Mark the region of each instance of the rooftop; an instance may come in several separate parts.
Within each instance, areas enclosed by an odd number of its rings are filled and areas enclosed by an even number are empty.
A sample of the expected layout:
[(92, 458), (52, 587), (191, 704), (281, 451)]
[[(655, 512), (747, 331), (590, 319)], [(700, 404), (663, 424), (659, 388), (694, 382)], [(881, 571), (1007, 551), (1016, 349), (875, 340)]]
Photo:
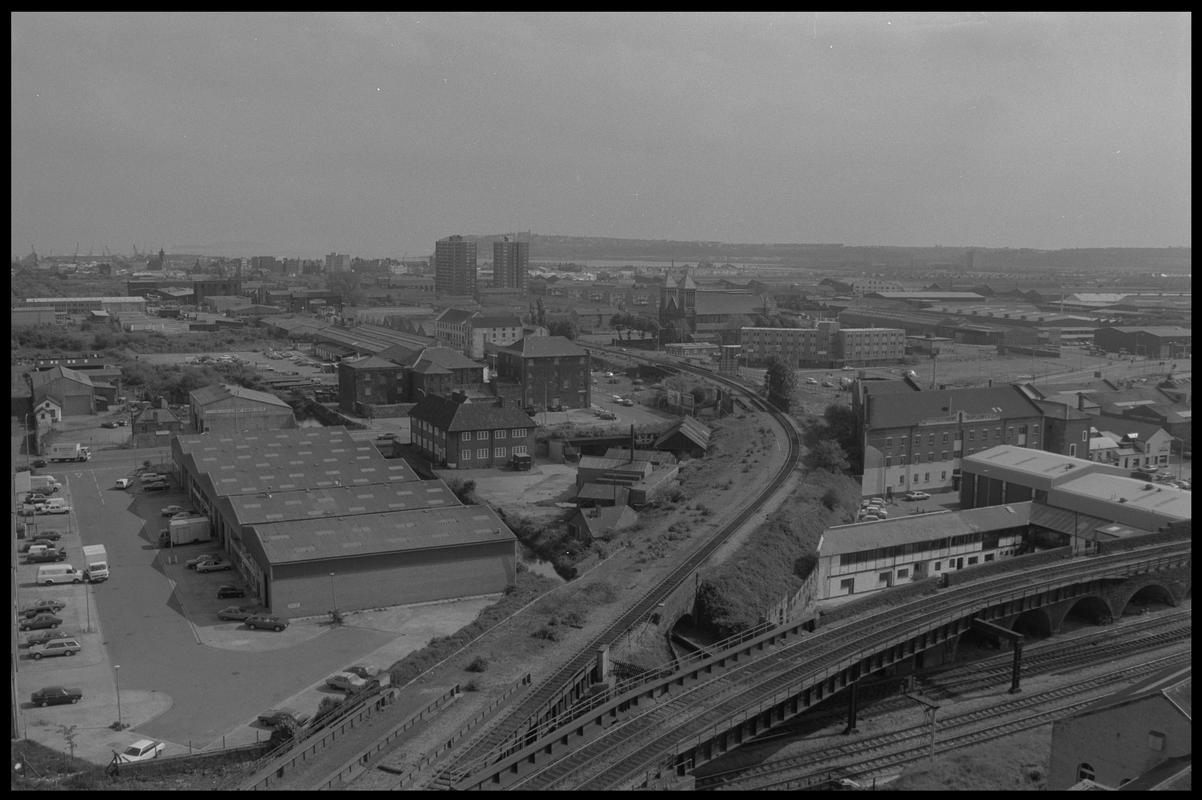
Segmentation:
[(442, 480), (422, 481), (418, 480), (395, 484), (375, 484), (319, 489), (269, 492), (227, 496), (220, 500), (231, 508), (241, 524), (250, 524), (370, 514), (438, 507), (455, 507), (463, 505)]
[(516, 541), (514, 535), (491, 509), (474, 505), (445, 508), (432, 508), (306, 520), (294, 520), (256, 524), (250, 528), (259, 539), (269, 562), (275, 564), (306, 562), (349, 556), (359, 556), (448, 547), (470, 544)]
[(820, 555), (824, 557), (892, 546), (940, 539), (968, 533), (994, 531), (1027, 525), (1030, 521), (1032, 502), (1023, 502), (958, 511), (944, 511), (909, 515), (883, 520), (855, 523), (828, 528), (823, 534), (820, 546)]

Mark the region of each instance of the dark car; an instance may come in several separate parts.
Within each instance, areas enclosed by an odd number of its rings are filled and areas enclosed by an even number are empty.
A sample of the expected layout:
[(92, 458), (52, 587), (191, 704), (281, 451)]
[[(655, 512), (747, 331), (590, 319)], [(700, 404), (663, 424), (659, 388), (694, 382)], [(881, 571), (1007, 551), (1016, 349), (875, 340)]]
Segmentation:
[(24, 618), (19, 622), (19, 627), (21, 631), (48, 628), (55, 628), (62, 624), (63, 620), (52, 614), (46, 613), (41, 613), (32, 617)]
[(57, 546), (56, 541), (44, 536), (40, 535), (34, 539), (22, 542), (19, 548), (19, 553), (26, 553), (32, 548), (36, 546), (53, 547)]
[(53, 614), (65, 608), (65, 603), (55, 599), (41, 599), (21, 609), (19, 613), (24, 617), (33, 617), (40, 613), (49, 613)]
[(246, 618), (245, 623), (248, 627), (256, 629), (267, 629), (275, 631), (283, 631), (288, 625), (288, 621), (277, 616), (271, 615), (253, 615)]
[(245, 597), (245, 591), (241, 588), (237, 586), (228, 584), (222, 584), (217, 591), (217, 599), (238, 598)]
[(26, 555), (26, 563), (53, 563), (66, 560), (66, 551), (49, 548), (44, 551), (28, 553)]
[[(63, 533), (57, 530), (46, 530), (38, 530), (36, 537), (38, 539), (48, 540), (54, 542), (61, 540)], [(46, 521), (45, 524), (53, 524), (53, 521)]]
[(102, 428), (110, 429), (114, 429), (118, 427), (118, 423), (114, 421), (106, 421), (100, 424)]
[(82, 690), (78, 688), (68, 688), (59, 686), (43, 687), (31, 694), (32, 704), (43, 707), (52, 705), (77, 703), (83, 696)]
[(34, 468), (44, 468), (47, 464), (46, 460), (38, 458), (31, 463)]
[(27, 494), (22, 502), (27, 503), (45, 503), (49, 498), (44, 494), (40, 492), (32, 492)]

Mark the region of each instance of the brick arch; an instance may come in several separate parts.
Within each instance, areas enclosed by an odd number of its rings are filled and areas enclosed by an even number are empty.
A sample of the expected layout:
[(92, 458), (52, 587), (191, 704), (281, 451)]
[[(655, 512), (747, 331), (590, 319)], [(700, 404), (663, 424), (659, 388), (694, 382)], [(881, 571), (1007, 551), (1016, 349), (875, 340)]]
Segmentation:
[(1052, 621), (1054, 632), (1059, 633), (1065, 619), (1074, 611), (1093, 611), (1095, 624), (1107, 624), (1115, 618), (1114, 607), (1104, 595), (1098, 594), (1088, 594), (1046, 608)]
[(1145, 588), (1154, 587), (1160, 589), (1167, 598), (1168, 605), (1175, 607), (1179, 605), (1180, 599), (1174, 589), (1173, 582), (1156, 579), (1149, 579), (1125, 584), (1122, 588), (1122, 592), (1115, 595), (1114, 600), (1114, 607), (1119, 615), (1127, 607), (1133, 597)]
[(1028, 633), (1033, 632), (1041, 636), (1046, 637), (1053, 635), (1058, 631), (1060, 619), (1054, 619), (1047, 606), (1027, 610), (1006, 620), (1005, 625), (1012, 630), (1021, 633)]

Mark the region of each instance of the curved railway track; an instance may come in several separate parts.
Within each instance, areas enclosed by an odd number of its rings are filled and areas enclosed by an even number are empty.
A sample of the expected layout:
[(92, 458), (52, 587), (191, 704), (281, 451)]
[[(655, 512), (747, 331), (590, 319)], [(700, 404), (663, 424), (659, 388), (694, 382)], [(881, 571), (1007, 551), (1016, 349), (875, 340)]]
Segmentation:
[[(733, 788), (763, 788), (755, 784), (766, 776), (790, 774), (790, 779), (813, 785), (824, 781), (837, 772), (839, 777), (856, 777), (863, 774), (862, 765), (845, 763), (847, 757), (862, 755), (865, 751), (861, 744), (890, 741), (905, 731), (854, 740), (855, 746), (842, 745), (813, 750), (801, 755), (770, 759), (757, 764), (712, 772), (696, 778), (695, 789), (700, 790), (715, 790)], [(1104, 660), (1117, 661), (1135, 654), (1162, 651), (1179, 647), (1191, 637), (1192, 627), (1188, 611), (1165, 619), (1160, 629), (1134, 640), (1110, 640), (1111, 647), (1091, 648), (1063, 654), (1047, 653), (1049, 657), (1040, 663), (1024, 660), (1024, 667), (1032, 667), (1031, 674), (1045, 674), (1071, 666), (1080, 666)], [(920, 681), (919, 695), (929, 700), (945, 700), (963, 692), (979, 690), (997, 690), (1009, 673), (1008, 667), (997, 670), (956, 669), (956, 682), (959, 691), (943, 693), (938, 691), (942, 684)], [(860, 719), (867, 719), (913, 708), (913, 701), (893, 695), (877, 704)], [(846, 711), (841, 710), (817, 715), (810, 721), (813, 727), (838, 722), (846, 717)], [(962, 723), (955, 720), (970, 720), (969, 712), (947, 717), (940, 730), (950, 729)], [(751, 745), (779, 742), (783, 739), (797, 739), (795, 732), (787, 735), (759, 737)], [(1140, 671), (1127, 670), (1123, 674), (1141, 675)], [(1061, 646), (1070, 646), (1073, 639), (1061, 641)], [(1012, 706), (1005, 704), (991, 708), (1003, 710)], [(930, 727), (922, 726), (928, 736)], [(1080, 682), (1082, 686), (1099, 684)]]
[(774, 494), (782, 487), (801, 460), (801, 434), (793, 419), (755, 394), (742, 383), (711, 371), (684, 364), (666, 365), (656, 359), (647, 359), (660, 366), (694, 374), (724, 385), (744, 395), (745, 402), (757, 410), (769, 413), (784, 430), (786, 450), (783, 465), (731, 520), (713, 533), (663, 579), (645, 593), (591, 641), (534, 688), (506, 715), (467, 743), (433, 779), (433, 786), (449, 789), (520, 743), (545, 709), (561, 695), (563, 688), (593, 666), (598, 648), (613, 643), (657, 608), (658, 604), (698, 568)]
[[(1182, 665), (1191, 662), (1191, 652), (1180, 650), (1145, 663), (1118, 669), (1059, 688), (948, 716), (937, 724), (934, 752), (941, 753), (972, 746), (1047, 724), (1093, 703), (1101, 690), (1111, 689), (1116, 682), (1137, 680), (1156, 670)], [(708, 790), (774, 790), (811, 788), (826, 783), (834, 774), (843, 777), (866, 776), (927, 758), (931, 751), (931, 726), (922, 724), (799, 756), (778, 760), (745, 770), (741, 778), (703, 787)]]
[(650, 771), (679, 741), (689, 741), (724, 720), (759, 708), (763, 703), (842, 665), (858, 660), (864, 652), (864, 641), (886, 642), (915, 627), (933, 627), (971, 614), (983, 606), (1025, 597), (1028, 591), (1042, 591), (1049, 582), (1070, 584), (1093, 578), (1112, 577), (1117, 569), (1137, 569), (1151, 557), (1182, 558), (1190, 543), (1172, 542), (1118, 553), (1031, 567), (1020, 573), (1002, 573), (932, 597), (924, 597), (841, 621), (736, 664), (725, 672), (687, 687), (651, 708), (618, 722), (572, 752), (516, 780), (509, 788), (536, 789), (618, 789)]

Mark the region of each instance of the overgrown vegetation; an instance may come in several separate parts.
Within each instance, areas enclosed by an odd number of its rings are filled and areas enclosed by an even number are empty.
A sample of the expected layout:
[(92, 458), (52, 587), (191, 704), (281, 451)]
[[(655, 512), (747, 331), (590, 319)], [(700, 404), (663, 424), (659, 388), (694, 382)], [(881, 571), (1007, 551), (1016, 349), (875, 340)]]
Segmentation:
[(499, 514), (527, 551), (538, 559), (548, 562), (563, 579), (570, 580), (578, 574), (577, 563), (587, 556), (592, 546), (592, 539), (585, 539), (569, 530), (565, 523), (565, 519), (559, 516), (552, 518), (534, 517), (498, 510)]
[(765, 387), (768, 400), (782, 410), (788, 412), (791, 408), (793, 395), (797, 385), (795, 371), (777, 356), (771, 356), (766, 360)]
[(517, 575), (517, 582), (508, 589), (502, 599), (482, 611), (473, 622), (451, 635), (433, 639), (425, 648), (413, 652), (391, 666), (389, 670), (392, 685), (403, 685), (444, 659), (493, 626), (556, 585), (549, 578), (527, 571), (520, 571)]
[(862, 473), (863, 453), (854, 412), (850, 407), (831, 403), (824, 411), (822, 418), (808, 420), (803, 427), (803, 442), (810, 451), (807, 457), (807, 466), (811, 469), (824, 469), (830, 471), (847, 471), (853, 474)]
[(134, 360), (135, 354), (164, 353), (207, 353), (246, 349), (246, 345), (260, 345), (273, 337), (265, 328), (250, 327), (210, 332), (197, 331), (169, 335), (158, 331), (137, 331), (127, 332), (108, 327), (75, 330), (54, 326), (12, 328), (10, 332), (11, 354), (14, 359), (45, 358), (58, 355), (76, 356), (82, 353), (96, 353), (101, 357), (120, 363)]
[(821, 470), (807, 474), (801, 487), (726, 561), (704, 577), (697, 594), (697, 624), (723, 638), (757, 625), (767, 610), (784, 598), (796, 593), (815, 566), (818, 540), (825, 527), (849, 521), (859, 500), (858, 486), (846, 476)]

